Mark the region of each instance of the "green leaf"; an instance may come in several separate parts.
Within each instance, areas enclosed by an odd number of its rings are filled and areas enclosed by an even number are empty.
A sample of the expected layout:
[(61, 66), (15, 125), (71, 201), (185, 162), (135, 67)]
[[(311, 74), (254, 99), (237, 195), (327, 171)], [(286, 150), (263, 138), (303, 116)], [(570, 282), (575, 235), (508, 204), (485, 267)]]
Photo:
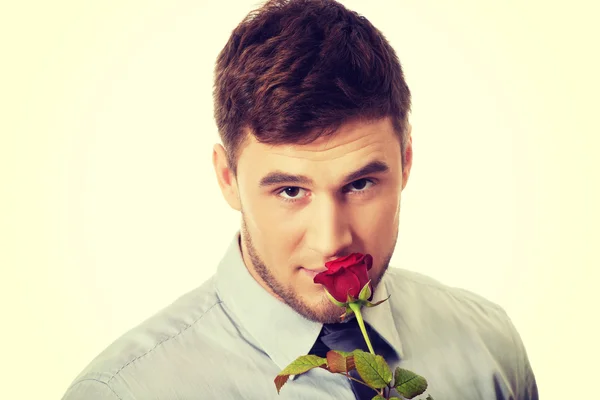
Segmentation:
[(370, 286), (370, 281), (371, 283), (370, 279), (361, 290), (359, 294), (359, 299), (365, 301), (367, 301), (368, 300), (372, 293)]
[(387, 298), (382, 300), (375, 303), (372, 303), (368, 301), (365, 301), (364, 304), (367, 307), (374, 307), (388, 300), (391, 296), (390, 294)]
[(306, 372), (314, 368), (317, 368), (327, 364), (327, 360), (325, 358), (319, 357), (315, 355), (307, 355), (299, 357), (290, 364), (281, 372), (277, 376), (274, 381), (278, 392), (278, 394), (281, 388), (287, 381), (290, 375), (298, 375)]
[(428, 395), (425, 400), (434, 400), (432, 396), (430, 395)]
[(326, 290), (328, 289), (324, 289), (326, 295), (331, 302), (339, 307), (346, 307), (346, 304), (338, 301)]
[(394, 386), (398, 392), (400, 394), (404, 397), (411, 399), (425, 392), (428, 386), (427, 381), (423, 377), (408, 370), (397, 367), (394, 374), (394, 380), (395, 378)]
[(371, 399), (372, 400), (386, 400), (385, 397), (382, 396), (378, 394), (376, 396)]
[(389, 367), (385, 361), (381, 356), (365, 352), (361, 350), (354, 350), (354, 360), (357, 371), (364, 381), (373, 388), (378, 389), (385, 387), (392, 381), (392, 373)]
[(309, 370), (320, 366), (326, 364), (326, 359), (315, 355), (305, 355), (299, 357), (286, 367), (280, 374), (281, 375), (285, 374), (290, 375), (297, 375), (308, 371)]

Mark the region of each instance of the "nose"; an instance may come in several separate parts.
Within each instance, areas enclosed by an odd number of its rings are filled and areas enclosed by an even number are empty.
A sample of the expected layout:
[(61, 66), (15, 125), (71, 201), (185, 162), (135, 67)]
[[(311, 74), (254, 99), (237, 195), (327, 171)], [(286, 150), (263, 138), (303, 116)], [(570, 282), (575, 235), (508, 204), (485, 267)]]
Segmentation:
[(327, 198), (321, 198), (312, 202), (313, 212), (310, 218), (309, 226), (306, 234), (308, 247), (317, 252), (322, 259), (326, 261), (345, 255), (350, 249), (352, 242), (352, 236), (350, 215), (345, 210), (335, 199)]

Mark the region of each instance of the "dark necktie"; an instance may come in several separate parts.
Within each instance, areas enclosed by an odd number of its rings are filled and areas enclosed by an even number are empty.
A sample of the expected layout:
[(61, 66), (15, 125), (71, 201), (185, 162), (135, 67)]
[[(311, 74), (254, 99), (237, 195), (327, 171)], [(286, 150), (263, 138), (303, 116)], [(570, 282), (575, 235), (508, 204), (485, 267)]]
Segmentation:
[[(324, 324), (320, 334), (309, 354), (314, 354), (324, 358), (329, 350), (339, 350), (349, 352), (358, 349), (369, 352), (368, 348), (357, 321), (355, 317), (341, 323)], [(383, 356), (388, 363), (392, 363), (399, 360), (396, 353), (384, 340), (369, 324), (365, 323), (367, 332), (374, 350), (375, 354)], [(372, 389), (354, 380), (350, 380), (353, 391), (357, 400), (371, 400), (377, 393)], [(354, 370), (349, 373), (354, 378), (362, 381), (357, 371)]]

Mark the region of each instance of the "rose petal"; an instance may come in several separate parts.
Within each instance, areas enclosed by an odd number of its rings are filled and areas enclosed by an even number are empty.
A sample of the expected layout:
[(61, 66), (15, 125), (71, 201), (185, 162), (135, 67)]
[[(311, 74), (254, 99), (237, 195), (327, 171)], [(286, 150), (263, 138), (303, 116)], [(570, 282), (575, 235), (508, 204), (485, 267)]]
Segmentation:
[(366, 266), (363, 264), (358, 264), (360, 265), (355, 265), (348, 268), (347, 267), (347, 271), (352, 272), (357, 278), (359, 282), (360, 290), (369, 280), (369, 278)]
[(347, 260), (345, 260), (345, 265), (353, 265), (361, 262), (364, 257), (365, 256), (361, 253), (353, 253), (348, 256)]
[(360, 291), (360, 283), (357, 276), (349, 271), (346, 270), (347, 272), (339, 276), (334, 279), (334, 291), (336, 294), (334, 297), (339, 301), (346, 302), (348, 293), (355, 298), (357, 298)]
[(338, 263), (334, 261), (328, 263), (326, 263), (327, 271), (329, 274), (334, 274), (338, 272), (341, 269), (345, 268), (345, 265), (341, 263)]
[(364, 255), (360, 253), (352, 253), (350, 254), (325, 263), (325, 265), (328, 269), (337, 270), (342, 266), (348, 266), (356, 264), (360, 262), (364, 257)]
[(326, 273), (327, 271), (319, 273), (314, 277), (313, 281), (314, 283), (321, 284), (327, 288), (328, 290), (334, 286), (334, 283), (333, 276), (329, 275)]
[(351, 253), (351, 254), (345, 256), (339, 257), (334, 260), (330, 261), (330, 263), (344, 263), (354, 256), (355, 253)]

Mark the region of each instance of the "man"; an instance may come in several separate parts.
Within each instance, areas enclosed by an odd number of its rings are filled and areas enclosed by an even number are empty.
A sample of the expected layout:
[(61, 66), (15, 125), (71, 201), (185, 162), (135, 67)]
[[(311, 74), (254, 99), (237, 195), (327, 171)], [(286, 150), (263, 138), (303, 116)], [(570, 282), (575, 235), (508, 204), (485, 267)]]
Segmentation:
[(397, 241), (402, 190), (406, 187), (412, 164), (412, 139), (409, 121), (410, 95), (397, 56), (381, 33), (362, 17), (331, 0), (280, 0), (269, 2), (241, 22), (218, 57), (215, 75), (215, 116), (222, 142), (214, 146), (213, 163), (220, 189), (227, 203), (241, 214), (241, 230), (235, 234), (215, 276), (112, 344), (81, 373), (69, 388), (64, 399), (331, 399), (372, 398), (376, 392), (363, 395), (347, 377), (319, 369), (291, 378), (278, 395), (273, 378), (300, 355), (314, 354), (325, 341), (323, 332), (342, 328), (340, 338), (352, 339), (351, 322), (339, 323), (340, 308), (328, 300), (322, 286), (313, 281), (327, 262), (355, 252), (372, 255), (374, 264), (368, 273), (374, 288), (374, 302), (392, 295), (386, 303), (363, 311), (366, 323), (392, 368), (400, 366), (424, 376), (429, 384), (427, 393), (438, 399), (538, 399), (537, 388), (523, 344), (505, 312), (500, 307), (472, 293), (442, 285), (430, 278), (388, 266)]

